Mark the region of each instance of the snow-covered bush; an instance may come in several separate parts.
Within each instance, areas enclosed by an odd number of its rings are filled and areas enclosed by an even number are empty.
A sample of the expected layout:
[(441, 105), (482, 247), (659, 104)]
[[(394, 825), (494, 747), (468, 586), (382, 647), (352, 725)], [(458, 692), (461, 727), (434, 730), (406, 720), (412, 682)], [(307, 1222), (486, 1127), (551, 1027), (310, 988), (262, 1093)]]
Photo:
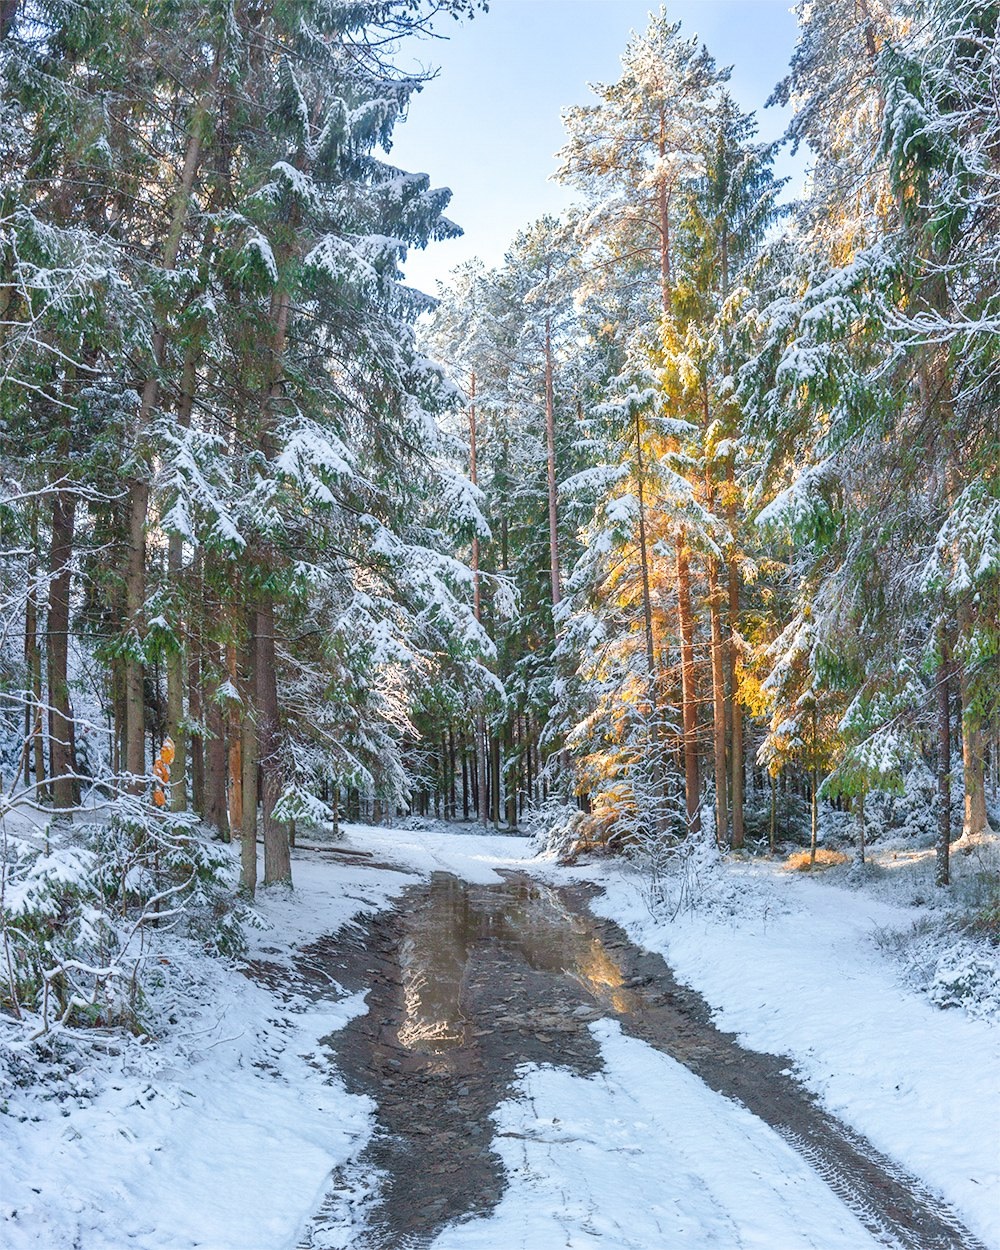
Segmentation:
[(585, 815), (577, 806), (556, 795), (552, 795), (545, 801), (534, 806), (529, 810), (525, 822), (526, 829), (538, 853), (553, 855), (561, 859), (571, 856), (579, 851)]
[(198, 833), (193, 816), (153, 813), (140, 800), (125, 798), (103, 812), (101, 821), (47, 825), (43, 837), (34, 836), (9, 816), (3, 819), (3, 853), (0, 867), (0, 937), (2, 944), (1, 1002), (14, 1017), (36, 1021), (40, 1033), (56, 1024), (141, 1026), (145, 967), (155, 957), (157, 932), (180, 927), (217, 949), (237, 949), (240, 930), (225, 901), (232, 893), (234, 862), (224, 847), (208, 842)]
[(960, 1007), (973, 1017), (1000, 1016), (1000, 962), (996, 957), (968, 942), (957, 941), (939, 957), (931, 982), (927, 989), (928, 997), (937, 1005), (944, 1008)]

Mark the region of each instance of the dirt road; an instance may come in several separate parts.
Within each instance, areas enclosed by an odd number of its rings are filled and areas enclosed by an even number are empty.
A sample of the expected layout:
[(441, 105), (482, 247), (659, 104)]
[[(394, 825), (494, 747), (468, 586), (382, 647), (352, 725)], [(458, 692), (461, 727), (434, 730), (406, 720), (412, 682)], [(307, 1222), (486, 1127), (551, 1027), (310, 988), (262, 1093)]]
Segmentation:
[[(713, 1090), (739, 1101), (792, 1145), (868, 1229), (877, 1243), (908, 1250), (983, 1250), (945, 1205), (856, 1134), (819, 1108), (791, 1074), (788, 1059), (746, 1051), (711, 1024), (709, 1010), (697, 994), (677, 984), (662, 959), (633, 947), (615, 925), (592, 917), (583, 890), (552, 889), (514, 873), (500, 886), (472, 886), (442, 872), (405, 893), (398, 909), (372, 917), (362, 931), (317, 943), (302, 959), (303, 981), (322, 994), (331, 979), (350, 990), (370, 987), (368, 1012), (330, 1040), (350, 1089), (370, 1096), (377, 1105), (378, 1132), (352, 1172), (336, 1177), (302, 1244), (303, 1250), (348, 1245), (354, 1250), (398, 1250), (429, 1246), (443, 1226), (489, 1212), (504, 1191), (505, 1173), (490, 1147), (494, 1126), (489, 1115), (504, 1098), (520, 1064), (553, 1064), (586, 1076), (601, 1069), (601, 1051), (587, 1025), (603, 1016), (616, 1018), (623, 1031), (676, 1058)], [(365, 1229), (344, 1240), (348, 1225)]]

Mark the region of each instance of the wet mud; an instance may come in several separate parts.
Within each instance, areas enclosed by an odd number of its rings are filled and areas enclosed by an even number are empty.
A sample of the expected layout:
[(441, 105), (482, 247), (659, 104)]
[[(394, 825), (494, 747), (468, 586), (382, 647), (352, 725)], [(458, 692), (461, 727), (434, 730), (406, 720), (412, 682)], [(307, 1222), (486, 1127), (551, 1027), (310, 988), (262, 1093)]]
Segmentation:
[(350, 1091), (369, 1095), (377, 1105), (377, 1131), (359, 1161), (331, 1180), (330, 1191), (301, 1241), (301, 1250), (409, 1250), (429, 1246), (443, 1226), (486, 1214), (499, 1200), (505, 1183), (502, 1165), (490, 1148), (493, 1126), (490, 1117), (524, 1064), (556, 1064), (586, 1076), (600, 1070), (602, 1055), (587, 1026), (604, 1015), (618, 1020), (624, 1032), (677, 1059), (716, 1091), (742, 1103), (793, 1146), (882, 1244), (904, 1250), (985, 1250), (942, 1201), (819, 1106), (790, 1073), (788, 1057), (748, 1052), (713, 1026), (705, 1000), (676, 982), (663, 959), (633, 946), (620, 928), (589, 913), (586, 888), (554, 889), (515, 874), (497, 886), (470, 886), (445, 873), (406, 892), (397, 910), (379, 914), (351, 934), (325, 939), (303, 952), (299, 987), (320, 995), (333, 984), (353, 991), (369, 985), (368, 1012), (328, 1041)]

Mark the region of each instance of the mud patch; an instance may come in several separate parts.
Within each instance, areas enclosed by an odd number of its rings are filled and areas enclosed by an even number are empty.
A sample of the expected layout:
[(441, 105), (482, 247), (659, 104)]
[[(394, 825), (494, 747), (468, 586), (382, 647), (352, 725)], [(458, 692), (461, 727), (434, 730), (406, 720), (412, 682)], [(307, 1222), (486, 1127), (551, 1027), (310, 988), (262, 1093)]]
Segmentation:
[[(600, 1071), (602, 1057), (587, 1025), (603, 1015), (618, 1019), (623, 1031), (678, 1059), (714, 1090), (743, 1103), (793, 1145), (883, 1244), (910, 1250), (983, 1250), (943, 1203), (874, 1150), (870, 1144), (821, 1110), (789, 1073), (789, 1059), (746, 1051), (712, 1025), (708, 1008), (696, 993), (676, 983), (663, 959), (632, 946), (620, 928), (589, 913), (586, 889), (555, 890), (513, 873), (502, 886), (469, 886), (448, 874), (435, 874), (430, 883), (408, 890), (396, 912), (380, 913), (345, 940), (326, 939), (303, 952), (302, 976), (317, 994), (331, 982), (351, 992), (370, 985), (369, 1011), (328, 1040), (350, 1091), (369, 1095), (377, 1105), (377, 1131), (361, 1159), (332, 1180), (329, 1195), (301, 1241), (302, 1250), (402, 1250), (428, 1246), (443, 1226), (486, 1214), (504, 1190), (504, 1172), (491, 1148), (493, 1112), (524, 1064), (556, 1064), (584, 1076)], [(359, 1191), (360, 1178), (375, 1176), (375, 1187)]]

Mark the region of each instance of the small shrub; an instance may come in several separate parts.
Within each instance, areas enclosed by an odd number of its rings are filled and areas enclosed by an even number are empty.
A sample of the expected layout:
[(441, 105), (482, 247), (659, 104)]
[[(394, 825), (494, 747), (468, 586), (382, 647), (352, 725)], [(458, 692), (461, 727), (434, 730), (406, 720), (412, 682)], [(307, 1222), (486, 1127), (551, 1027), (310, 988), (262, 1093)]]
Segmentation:
[(964, 927), (970, 934), (985, 939), (994, 947), (1000, 946), (1000, 900), (989, 903), (973, 912), (966, 921)]
[(928, 988), (928, 995), (935, 1004), (943, 1008), (961, 1007), (974, 1016), (992, 1012), (1000, 995), (1000, 965), (997, 960), (982, 952), (960, 943), (944, 953), (938, 961), (934, 976)]
[(142, 985), (157, 932), (179, 928), (220, 949), (239, 950), (239, 934), (226, 904), (233, 887), (234, 861), (224, 848), (199, 836), (194, 816), (152, 812), (139, 799), (121, 798), (104, 823), (52, 825), (42, 847), (15, 835), (5, 836), (0, 865), (0, 953), (0, 1004), (16, 1017), (37, 1020), (40, 1034), (55, 1025), (141, 1028), (145, 997)]

